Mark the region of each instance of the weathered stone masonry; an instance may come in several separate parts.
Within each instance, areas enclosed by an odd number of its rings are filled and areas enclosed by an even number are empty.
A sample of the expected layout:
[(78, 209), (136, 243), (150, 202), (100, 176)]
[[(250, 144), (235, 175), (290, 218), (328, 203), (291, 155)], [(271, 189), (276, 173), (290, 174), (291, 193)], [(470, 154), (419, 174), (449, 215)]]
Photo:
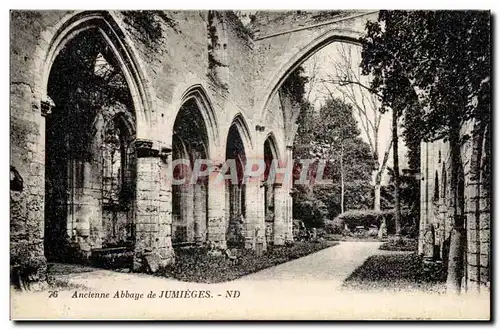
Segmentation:
[[(463, 193), (465, 198), (465, 223), (466, 241), (464, 267), (464, 277), (461, 285), (468, 290), (475, 291), (489, 290), (491, 283), (490, 269), (491, 269), (491, 146), (490, 126), (484, 121), (476, 120), (467, 122), (462, 128), (461, 136), (463, 141), (461, 150), (461, 154), (464, 171)], [(435, 250), (435, 258), (446, 259), (449, 247), (450, 234), (453, 227), (453, 208), (451, 192), (451, 164), (449, 144), (441, 140), (421, 144), (421, 195), (419, 253), (423, 254), (427, 251)], [(425, 235), (435, 236), (433, 240), (426, 240)], [(433, 229), (433, 234), (427, 232)]]
[[(336, 41), (355, 42), (362, 34), (366, 20), (376, 18), (376, 12), (305, 12), (258, 12), (254, 21), (245, 27), (233, 12), (203, 11), (160, 11), (156, 12), (104, 11), (12, 11), (11, 16), (11, 165), (24, 182), (22, 190), (11, 190), (11, 252), (13, 264), (32, 264), (39, 279), (43, 278), (46, 259), (59, 256), (48, 253), (47, 248), (57, 251), (54, 241), (65, 249), (76, 249), (85, 257), (99, 250), (131, 244), (136, 257), (135, 267), (140, 270), (143, 257), (152, 258), (159, 267), (175, 260), (172, 244), (178, 228), (185, 227), (187, 241), (210, 241), (225, 248), (232, 233), (227, 226), (240, 218), (235, 230), (244, 247), (265, 249), (268, 244), (281, 244), (292, 239), (291, 183), (285, 182), (268, 191), (261, 182), (249, 182), (230, 194), (226, 186), (214, 183), (212, 178), (202, 185), (196, 184), (178, 195), (168, 177), (177, 151), (184, 144), (192, 157), (207, 156), (219, 171), (227, 156), (228, 142), (240, 141), (237, 149), (241, 159), (265, 159), (265, 143), (270, 143), (273, 155), (283, 163), (291, 161), (297, 110), (278, 89), (292, 70), (326, 44)], [(176, 136), (176, 122), (189, 108), (195, 108), (198, 114), (197, 121), (204, 131), (204, 139), (191, 139), (188, 131)], [(113, 79), (114, 92), (82, 88), (88, 80)], [(178, 216), (175, 204), (177, 198), (188, 202), (187, 216)], [(114, 128), (106, 135), (109, 143), (92, 137)], [(68, 121), (72, 125), (54, 125), (55, 119)], [(60, 157), (68, 167), (54, 165)], [(263, 203), (272, 200), (272, 213)], [(100, 98), (88, 97), (90, 91)]]

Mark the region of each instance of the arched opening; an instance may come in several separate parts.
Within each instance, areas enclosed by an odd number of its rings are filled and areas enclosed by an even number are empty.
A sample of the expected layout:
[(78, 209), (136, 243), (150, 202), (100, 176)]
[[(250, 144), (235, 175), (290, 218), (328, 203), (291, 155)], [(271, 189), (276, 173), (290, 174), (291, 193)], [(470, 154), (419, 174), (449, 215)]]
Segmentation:
[[(208, 138), (207, 129), (195, 98), (185, 101), (181, 108), (174, 124), (173, 137), (173, 160), (180, 163), (174, 168), (174, 178), (183, 184), (173, 184), (172, 189), (172, 238), (175, 245), (186, 243), (206, 241), (208, 214), (207, 206), (208, 190), (208, 182), (206, 176), (192, 180), (193, 168), (197, 160), (206, 160), (208, 156)], [(202, 166), (201, 170), (206, 170)]]
[(61, 48), (51, 67), (47, 87), (47, 95), (55, 104), (53, 111), (46, 117), (45, 218), (45, 251), (49, 260), (65, 258), (72, 262), (76, 254), (88, 258), (92, 251), (99, 248), (132, 247), (135, 240), (134, 234), (136, 159), (133, 143), (136, 135), (136, 120), (132, 97), (125, 76), (113, 51), (100, 30), (96, 28), (89, 28), (77, 34)]
[[(332, 31), (298, 52), (280, 71), (281, 76), (273, 78), (268, 99), (264, 103), (261, 124), (278, 135), (286, 144), (286, 158), (288, 162), (295, 158), (293, 187), (283, 187), (284, 194), (292, 192), (293, 200), (285, 201), (285, 223), (292, 222), (296, 227), (319, 228), (323, 227), (326, 219), (331, 219), (348, 209), (384, 209), (387, 200), (384, 195), (389, 177), (387, 170), (387, 165), (392, 145), (383, 133), (390, 125), (390, 116), (380, 112), (380, 100), (368, 87), (372, 78), (363, 75), (360, 66), (362, 56), (359, 41), (353, 38), (339, 38)], [(322, 186), (315, 184), (321, 173), (329, 183)], [(300, 180), (302, 174), (307, 174), (307, 184)], [(271, 217), (266, 203), (266, 220)], [(314, 161), (310, 165), (304, 165), (307, 158)], [(287, 235), (291, 236), (290, 227), (286, 226)], [(266, 197), (270, 199), (270, 193), (266, 191)]]
[(244, 237), (243, 233), (246, 215), (246, 189), (244, 179), (244, 171), (246, 163), (246, 156), (244, 144), (238, 128), (237, 124), (233, 123), (229, 130), (226, 147), (226, 163), (234, 162), (235, 166), (229, 166), (227, 174), (232, 170), (236, 169), (236, 176), (237, 180), (225, 180), (226, 188), (226, 220), (227, 218), (226, 236), (227, 246), (240, 248), (245, 246)]
[(265, 216), (265, 235), (267, 244), (273, 244), (274, 240), (275, 213), (276, 201), (276, 187), (275, 176), (273, 180), (271, 172), (273, 168), (273, 160), (275, 162), (278, 160), (275, 143), (273, 138), (271, 135), (264, 141), (264, 159), (266, 166), (264, 173), (264, 194)]

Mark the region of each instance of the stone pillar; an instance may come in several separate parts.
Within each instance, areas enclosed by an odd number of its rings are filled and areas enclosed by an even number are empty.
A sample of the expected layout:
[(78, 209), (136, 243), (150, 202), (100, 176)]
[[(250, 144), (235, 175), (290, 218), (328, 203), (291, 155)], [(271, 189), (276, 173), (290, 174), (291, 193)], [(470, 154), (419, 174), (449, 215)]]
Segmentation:
[(246, 185), (246, 212), (244, 228), (245, 244), (245, 248), (256, 249), (262, 251), (266, 251), (265, 226), (265, 216), (264, 193), (264, 188), (260, 181), (261, 180), (249, 180)]
[(194, 185), (194, 212), (193, 216), (194, 220), (194, 240), (197, 242), (201, 242), (205, 241), (206, 237), (206, 193), (205, 184), (199, 183)]
[(273, 237), (273, 241), (274, 245), (284, 245), (286, 236), (285, 235), (286, 225), (285, 212), (286, 204), (286, 200), (288, 193), (283, 187), (283, 185), (279, 183), (275, 183), (274, 188), (274, 194), (275, 198), (274, 201), (274, 220)]
[[(160, 216), (166, 216), (168, 212), (165, 208), (165, 204), (171, 201), (171, 192), (162, 188), (160, 182), (164, 175), (167, 167), (161, 161), (159, 151), (152, 148), (154, 143), (150, 140), (140, 139), (136, 139), (135, 144), (137, 155), (137, 191), (135, 231), (136, 239), (134, 267), (135, 271), (147, 266), (154, 272), (160, 267), (164, 266), (173, 261), (173, 253), (171, 244), (168, 240), (170, 232), (167, 228), (171, 223), (171, 218), (161, 219)], [(167, 156), (167, 160), (171, 157)]]
[(226, 189), (224, 180), (216, 180), (223, 164), (218, 163), (213, 166), (212, 172), (209, 178), (208, 187), (208, 204), (207, 208), (208, 212), (208, 240), (221, 248), (226, 248), (226, 221), (225, 217), (226, 213), (226, 203), (225, 199)]
[(194, 185), (189, 183), (185, 183), (187, 184), (182, 185), (181, 190), (182, 191), (181, 196), (181, 219), (183, 226), (185, 226), (186, 233), (185, 240), (188, 242), (194, 242)]
[[(20, 123), (19, 115), (25, 115), (22, 119), (25, 124), (25, 141), (11, 141), (11, 155), (10, 217), (10, 227), (11, 267), (21, 266), (24, 270), (28, 270), (29, 274), (19, 274), (21, 282), (21, 289), (36, 290), (46, 289), (46, 261), (44, 248), (45, 220), (45, 136), (46, 130), (45, 117), (50, 114), (54, 104), (50, 98), (41, 102), (40, 112), (32, 111), (32, 105), (25, 102), (33, 99), (33, 93), (27, 90), (14, 93), (11, 86), (11, 125), (15, 122)], [(22, 151), (22, 160), (14, 152), (15, 148), (19, 146)], [(12, 277), (16, 275), (15, 271), (11, 274), (11, 280), (17, 280)], [(33, 114), (31, 118), (27, 116), (29, 112)], [(13, 186), (13, 179), (17, 183)]]
[(175, 255), (172, 246), (172, 196), (171, 173), (172, 157), (171, 148), (167, 147), (162, 147), (160, 150), (160, 172), (159, 170), (160, 178), (159, 212), (159, 225), (157, 239), (157, 248), (161, 257), (162, 265), (166, 265), (175, 261)]
[[(290, 173), (289, 180), (283, 184), (281, 188), (281, 192), (284, 204), (284, 237), (285, 241), (293, 241), (293, 199), (291, 193), (293, 186), (293, 180), (292, 173)], [(289, 168), (293, 169), (293, 146), (289, 144), (286, 148), (286, 161)]]
[(69, 237), (74, 237), (81, 254), (85, 258), (89, 258), (91, 254), (92, 249), (101, 247), (102, 243), (100, 236), (102, 229), (101, 216), (97, 193), (92, 188), (92, 164), (86, 159), (84, 160), (70, 160), (68, 165), (72, 167), (72, 184), (69, 188), (73, 201), (69, 208), (67, 229)]

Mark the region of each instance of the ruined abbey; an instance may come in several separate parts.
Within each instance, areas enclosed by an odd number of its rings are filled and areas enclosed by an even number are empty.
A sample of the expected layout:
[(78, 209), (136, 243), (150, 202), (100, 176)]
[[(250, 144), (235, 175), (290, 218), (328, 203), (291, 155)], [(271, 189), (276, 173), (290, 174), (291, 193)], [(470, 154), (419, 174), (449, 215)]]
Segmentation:
[[(377, 19), (377, 11), (257, 12), (247, 19), (231, 11), (12, 11), (10, 22), (10, 118), (11, 174), (10, 213), (11, 261), (31, 266), (32, 279), (43, 278), (47, 260), (71, 261), (120, 250), (134, 253), (134, 268), (140, 270), (143, 258), (150, 258), (160, 267), (175, 261), (174, 245), (209, 242), (220, 247), (236, 247), (264, 250), (270, 245), (283, 245), (292, 239), (292, 213), (291, 180), (268, 185), (260, 180), (246, 181), (239, 169), (236, 185), (220, 184), (208, 177), (182, 184), (172, 184), (176, 176), (182, 176), (189, 166), (174, 166), (181, 160), (210, 159), (212, 172), (220, 171), (227, 159), (234, 159), (238, 169), (244, 168), (248, 159), (276, 160), (282, 164), (292, 162), (292, 147), (297, 129), (298, 105), (280, 88), (290, 73), (314, 53), (332, 42), (359, 43), (367, 20)], [(469, 281), (486, 285), (490, 280), (485, 270), (489, 263), (489, 204), (480, 189), (480, 169), (471, 164), (464, 190), (471, 191), (467, 214), (471, 218), (466, 267)], [(436, 231), (446, 232), (446, 149), (425, 145), (424, 159), (439, 149), (439, 156), (432, 155), (432, 164), (423, 159), (422, 190), (421, 237), (428, 223), (442, 224)], [(468, 153), (482, 161), (481, 154), (472, 154), (472, 146)], [(471, 143), (484, 143), (473, 137)], [(432, 203), (433, 188), (438, 190)], [(442, 188), (433, 187), (438, 180)]]

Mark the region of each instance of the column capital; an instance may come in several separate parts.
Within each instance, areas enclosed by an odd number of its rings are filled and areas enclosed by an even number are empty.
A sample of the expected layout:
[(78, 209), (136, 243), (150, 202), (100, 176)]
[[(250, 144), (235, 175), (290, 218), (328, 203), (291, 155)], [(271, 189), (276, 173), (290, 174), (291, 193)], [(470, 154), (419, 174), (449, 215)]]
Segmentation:
[(49, 97), (47, 95), (46, 99), (45, 99), (40, 102), (41, 108), (41, 114), (44, 118), (45, 117), (50, 114), (51, 114), (52, 110), (55, 106), (55, 104), (53, 100)]
[(155, 157), (159, 157), (159, 151), (155, 149), (153, 149), (153, 142), (152, 140), (137, 138), (134, 142), (134, 143), (138, 158)]

